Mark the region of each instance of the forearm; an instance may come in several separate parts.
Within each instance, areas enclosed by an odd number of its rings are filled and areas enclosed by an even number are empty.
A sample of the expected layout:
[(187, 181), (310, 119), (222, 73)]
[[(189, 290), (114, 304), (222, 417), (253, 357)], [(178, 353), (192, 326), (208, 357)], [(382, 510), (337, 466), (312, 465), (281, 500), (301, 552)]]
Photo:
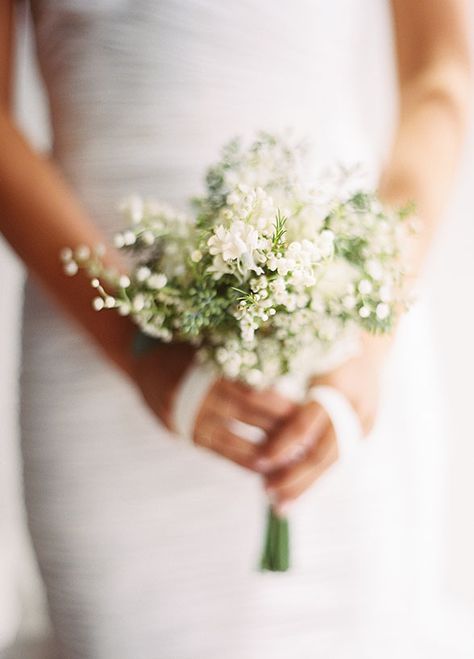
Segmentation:
[(379, 193), (382, 200), (390, 205), (400, 205), (412, 200), (415, 204), (421, 230), (414, 243), (412, 269), (414, 275), (419, 272), (445, 208), (453, 182), (467, 124), (470, 90), (469, 73), (463, 67), (451, 66), (431, 66), (401, 86), (399, 121), (391, 151), (379, 185)]
[[(14, 127), (6, 112), (0, 111), (0, 224), (1, 232), (29, 269), (45, 288), (103, 350), (106, 355), (126, 374), (132, 376), (135, 366), (130, 347), (135, 327), (130, 320), (113, 313), (97, 313), (92, 309), (91, 302), (93, 295), (88, 278), (82, 272), (72, 278), (65, 276), (59, 258), (60, 250), (66, 246), (105, 244), (105, 238), (80, 205), (53, 165), (33, 151)], [(105, 257), (108, 266), (120, 268), (124, 267), (118, 255), (112, 248), (108, 248)]]
[[(412, 241), (407, 285), (409, 289), (420, 273), (448, 199), (458, 163), (467, 123), (470, 89), (468, 74), (464, 70), (432, 67), (409, 81), (401, 89), (399, 121), (390, 154), (379, 184), (379, 194), (382, 201), (392, 206), (404, 205), (408, 202), (414, 202), (421, 230)], [(362, 343), (364, 352), (374, 358), (376, 362), (382, 363), (390, 350), (396, 335), (396, 331), (384, 336), (364, 335)]]

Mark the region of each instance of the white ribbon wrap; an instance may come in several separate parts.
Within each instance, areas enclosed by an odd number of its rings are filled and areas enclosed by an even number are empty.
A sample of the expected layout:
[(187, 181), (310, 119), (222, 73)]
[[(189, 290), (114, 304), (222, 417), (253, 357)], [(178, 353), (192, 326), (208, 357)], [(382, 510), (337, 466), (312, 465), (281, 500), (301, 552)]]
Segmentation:
[(345, 395), (335, 388), (327, 385), (317, 385), (310, 388), (307, 394), (307, 400), (311, 400), (320, 404), (326, 411), (334, 428), (336, 434), (339, 450), (339, 458), (340, 462), (348, 460), (362, 445), (363, 431), (359, 418), (352, 405)]
[(194, 430), (198, 414), (206, 396), (216, 379), (216, 374), (209, 366), (200, 364), (192, 364), (185, 374), (177, 392), (172, 412), (172, 421), (177, 433), (183, 438), (188, 441), (193, 442)]

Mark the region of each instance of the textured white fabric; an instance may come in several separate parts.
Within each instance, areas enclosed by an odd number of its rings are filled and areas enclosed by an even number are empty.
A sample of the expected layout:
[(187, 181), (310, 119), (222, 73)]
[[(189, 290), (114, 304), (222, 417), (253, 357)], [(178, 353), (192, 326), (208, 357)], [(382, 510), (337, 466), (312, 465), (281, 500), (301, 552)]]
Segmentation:
[[(257, 571), (266, 509), (260, 478), (203, 449), (190, 450), (152, 418), (135, 392), (29, 281), (25, 292), (21, 416), (25, 494), (30, 530), (47, 591), (52, 621), (66, 659), (352, 659), (466, 656), (454, 650), (454, 638), (434, 639), (432, 625), (439, 550), (438, 514), (443, 484), (438, 476), (443, 444), (428, 331), (429, 323), (419, 308), (404, 318), (386, 377), (379, 418), (363, 456), (332, 468), (300, 501), (291, 513), (293, 568), (286, 574), (262, 574)], [(178, 205), (201, 188), (202, 172), (224, 142), (235, 135), (291, 127), (314, 138), (314, 169), (336, 160), (364, 160), (374, 178), (390, 132), (393, 67), (387, 5), (380, 0), (295, 0), (244, 0), (228, 3), (217, 0), (32, 0), (38, 53), (51, 107), (55, 160), (92, 218), (109, 232), (119, 227), (117, 200), (133, 192), (156, 195)]]
[(363, 435), (361, 424), (359, 419), (351, 404), (345, 395), (340, 391), (332, 387), (325, 385), (314, 386), (309, 389), (307, 398), (320, 404), (326, 411), (334, 428), (336, 434), (339, 451), (339, 455), (338, 460), (344, 462), (352, 457), (355, 452), (362, 446), (361, 442)]
[(185, 374), (178, 388), (172, 410), (173, 423), (179, 436), (183, 439), (191, 443), (193, 442), (194, 429), (198, 414), (206, 396), (215, 379), (215, 374), (211, 369), (199, 364), (193, 364)]

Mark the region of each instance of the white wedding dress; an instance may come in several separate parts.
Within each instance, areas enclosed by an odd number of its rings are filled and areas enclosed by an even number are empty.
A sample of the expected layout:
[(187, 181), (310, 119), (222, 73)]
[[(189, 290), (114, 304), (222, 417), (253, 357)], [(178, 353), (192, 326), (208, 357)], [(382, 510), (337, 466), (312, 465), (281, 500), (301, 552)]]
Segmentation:
[[(386, 374), (379, 419), (367, 443), (349, 464), (337, 465), (297, 502), (290, 514), (293, 549), (291, 572), (279, 574), (257, 572), (267, 506), (258, 477), (206, 451), (176, 441), (148, 412), (131, 386), (109, 365), (78, 330), (29, 280), (25, 293), (21, 415), (25, 494), (31, 535), (46, 589), (53, 628), (65, 659), (373, 659), (469, 656), (438, 630), (438, 502), (442, 485), (438, 473), (443, 454), (428, 327), (422, 303), (404, 318)], [(315, 170), (330, 163), (363, 161), (374, 182), (390, 137), (394, 98), (390, 18), (387, 3), (377, 0), (239, 0), (32, 0), (37, 52), (50, 103), (54, 140), (53, 157), (89, 213), (110, 235), (121, 223), (115, 207), (122, 197), (134, 192), (158, 197), (178, 205), (201, 190), (204, 170), (230, 137), (291, 127), (315, 144)]]

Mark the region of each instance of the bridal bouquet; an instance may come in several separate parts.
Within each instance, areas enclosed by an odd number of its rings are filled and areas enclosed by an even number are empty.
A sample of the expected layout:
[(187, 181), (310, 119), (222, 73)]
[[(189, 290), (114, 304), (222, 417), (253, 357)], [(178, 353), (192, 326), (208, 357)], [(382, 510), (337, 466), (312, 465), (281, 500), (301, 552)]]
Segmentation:
[[(213, 366), (217, 374), (260, 388), (274, 386), (283, 375), (294, 373), (304, 349), (323, 356), (358, 331), (390, 332), (398, 311), (406, 302), (403, 289), (405, 244), (410, 227), (410, 209), (385, 209), (373, 192), (357, 187), (357, 172), (340, 169), (330, 176), (315, 177), (308, 164), (308, 146), (262, 132), (249, 145), (235, 139), (223, 148), (221, 159), (207, 171), (205, 195), (193, 199), (189, 215), (152, 199), (130, 198), (121, 208), (130, 226), (115, 236), (115, 245), (133, 255), (133, 267), (128, 276), (108, 271), (101, 261), (101, 251), (82, 247), (62, 251), (66, 272), (73, 275), (80, 266), (87, 269), (98, 296), (92, 301), (96, 310), (115, 308), (119, 314), (131, 316), (143, 334), (163, 342), (182, 341), (195, 345), (199, 359)], [(280, 518), (270, 509), (261, 569), (284, 570), (288, 567), (288, 520)]]

